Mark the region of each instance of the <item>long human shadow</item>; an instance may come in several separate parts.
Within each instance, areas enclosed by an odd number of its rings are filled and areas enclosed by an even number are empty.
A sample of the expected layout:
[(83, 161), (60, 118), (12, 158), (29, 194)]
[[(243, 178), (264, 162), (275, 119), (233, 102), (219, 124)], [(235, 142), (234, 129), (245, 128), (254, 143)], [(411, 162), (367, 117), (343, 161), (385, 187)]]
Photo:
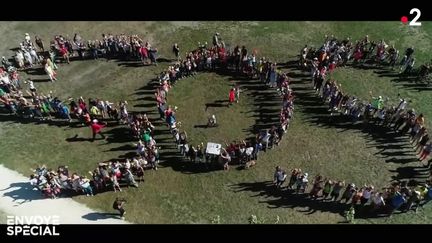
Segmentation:
[(93, 212), (82, 216), (82, 218), (93, 221), (95, 221), (107, 219), (120, 219), (120, 218), (119, 214), (113, 213), (105, 213)]
[(394, 70), (388, 69), (384, 69), (386, 70), (378, 71), (374, 71), (374, 73), (378, 74), (379, 77), (387, 77), (391, 78), (391, 82), (392, 82), (396, 85), (406, 89), (419, 92), (428, 91), (432, 91), (432, 83), (430, 84), (420, 80), (418, 76), (410, 74), (400, 74), (396, 71), (399, 69)]
[[(26, 182), (18, 182), (16, 183), (11, 183), (8, 188), (6, 188), (0, 189), (0, 193), (2, 193), (4, 197), (8, 197), (12, 198), (14, 202), (18, 204), (22, 204), (36, 200), (44, 199), (44, 198), (40, 191), (36, 190), (35, 189), (30, 183)], [(2, 192), (7, 190), (11, 190), (10, 191), (3, 193)]]
[(399, 86), (406, 89), (413, 91), (421, 92), (426, 91), (432, 91), (432, 84), (428, 84), (424, 82), (420, 81), (418, 76), (411, 74), (399, 74), (399, 66), (397, 65), (393, 68), (388, 65), (376, 65), (376, 63), (368, 64), (354, 65), (350, 63), (346, 66), (357, 69), (367, 70), (371, 70), (380, 77), (384, 77), (391, 78), (391, 82), (395, 83), (395, 85)]
[(385, 158), (385, 163), (394, 163), (399, 164), (399, 168), (391, 172), (397, 173), (392, 178), (392, 180), (402, 180), (414, 178), (419, 182), (424, 178), (425, 172), (420, 164), (418, 166), (406, 165), (417, 161), (415, 153), (406, 136), (392, 130), (392, 129), (378, 125), (372, 122), (366, 124), (362, 121), (352, 121), (349, 117), (337, 114), (332, 116), (328, 110), (328, 105), (319, 97), (315, 93), (311, 85), (310, 78), (301, 78), (294, 81), (292, 86), (296, 97), (296, 105), (305, 117), (305, 121), (314, 125), (329, 129), (337, 128), (340, 133), (350, 130), (358, 133), (366, 140), (369, 147), (373, 146), (380, 150), (376, 155)]
[(2, 107), (0, 107), (0, 122), (11, 122), (23, 124), (45, 125), (61, 127), (74, 127), (79, 125), (81, 123), (77, 122), (73, 122), (69, 123), (68, 120), (55, 118), (51, 120), (41, 120), (34, 118), (26, 118), (18, 117), (17, 115), (11, 114), (7, 110)]
[[(276, 188), (271, 181), (260, 181), (258, 182), (250, 182), (234, 184), (229, 186), (234, 193), (238, 193), (251, 192), (256, 194), (249, 196), (252, 197), (259, 197), (259, 203), (267, 204), (268, 209), (283, 208), (289, 208), (294, 209), (298, 212), (304, 213), (306, 215), (310, 215), (319, 212), (326, 212), (335, 213), (344, 216), (345, 212), (351, 207), (351, 204), (343, 203), (336, 201), (330, 201), (328, 200), (324, 201), (320, 198), (316, 199), (310, 199), (308, 192), (298, 194), (291, 190), (285, 188), (281, 189)], [(356, 218), (373, 218), (387, 216), (381, 212), (373, 213), (370, 212), (370, 206), (367, 205), (362, 207), (359, 205), (356, 209)]]
[(215, 108), (222, 107), (229, 107), (229, 100), (215, 100), (214, 102), (210, 103), (206, 103), (205, 106), (205, 111), (206, 111), (211, 107)]

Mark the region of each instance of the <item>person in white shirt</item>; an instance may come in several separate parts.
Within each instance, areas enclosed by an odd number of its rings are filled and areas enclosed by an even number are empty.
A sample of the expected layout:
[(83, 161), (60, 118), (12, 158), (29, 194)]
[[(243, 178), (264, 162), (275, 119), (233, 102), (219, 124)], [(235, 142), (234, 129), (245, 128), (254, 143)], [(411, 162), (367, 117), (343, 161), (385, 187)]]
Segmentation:
[(383, 197), (383, 193), (376, 192), (372, 197), (372, 204), (373, 206), (372, 211), (374, 211), (382, 207), (383, 206), (385, 206), (385, 202)]
[(373, 186), (368, 186), (370, 187), (365, 188), (365, 190), (363, 190), (363, 193), (361, 199), (361, 204), (364, 205), (368, 202), (371, 197), (372, 194), (374, 189)]
[(25, 33), (25, 37), (24, 38), (27, 43), (30, 43), (31, 42), (31, 38), (29, 34), (27, 33)]

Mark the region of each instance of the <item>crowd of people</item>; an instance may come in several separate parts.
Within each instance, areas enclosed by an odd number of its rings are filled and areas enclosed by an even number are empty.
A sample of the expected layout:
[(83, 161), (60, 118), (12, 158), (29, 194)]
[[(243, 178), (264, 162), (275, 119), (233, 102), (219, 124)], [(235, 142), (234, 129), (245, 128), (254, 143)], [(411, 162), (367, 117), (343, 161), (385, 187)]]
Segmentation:
[(63, 165), (59, 166), (57, 170), (50, 169), (43, 165), (35, 169), (33, 174), (30, 177), (30, 183), (41, 191), (46, 198), (56, 198), (65, 195), (80, 195), (84, 194), (88, 196), (92, 196), (98, 193), (111, 190), (115, 191), (122, 191), (120, 185), (138, 187), (138, 183), (135, 179), (136, 176), (140, 181), (144, 181), (144, 169), (147, 163), (145, 163), (141, 157), (137, 157), (132, 160), (127, 159), (123, 162), (118, 161), (108, 162), (103, 162), (98, 164), (96, 169), (89, 171), (90, 177), (69, 172), (68, 166)]
[[(358, 41), (354, 48), (350, 42), (349, 38), (339, 42), (336, 38), (326, 38), (325, 42), (321, 48), (317, 50), (306, 46), (301, 50), (299, 66), (311, 71), (312, 82), (315, 91), (327, 104), (331, 115), (339, 114), (350, 117), (354, 122), (362, 119), (366, 126), (370, 122), (393, 129), (401, 134), (409, 134), (412, 143), (418, 153), (420, 161), (425, 161), (431, 152), (432, 148), (425, 122), (424, 115), (416, 113), (414, 109), (407, 108), (409, 101), (399, 97), (397, 104), (392, 104), (381, 96), (376, 97), (371, 94), (370, 101), (362, 101), (357, 97), (349, 95), (343, 91), (341, 85), (332, 79), (326, 79), (326, 75), (337, 67), (345, 65), (353, 58), (354, 65), (369, 59), (375, 60), (379, 64), (383, 64), (387, 60), (387, 65), (394, 66), (398, 61), (399, 53), (392, 45), (389, 49), (383, 40), (378, 43), (370, 42), (368, 35), (362, 40)], [(334, 201), (352, 204), (349, 212), (353, 214), (362, 208), (368, 208), (368, 213), (381, 214), (391, 214), (396, 210), (408, 211), (412, 209), (417, 210), (432, 199), (432, 176), (425, 183), (409, 187), (407, 181), (395, 183), (381, 190), (375, 190), (372, 185), (366, 185), (358, 188), (354, 183), (347, 184), (341, 180), (335, 180), (317, 175), (312, 182), (312, 186), (308, 192), (309, 181), (308, 174), (297, 168), (291, 171), (291, 176), (286, 188), (297, 193), (308, 193), (311, 200)], [(412, 47), (407, 49), (405, 55), (400, 62), (401, 73), (408, 73), (412, 70), (414, 59), (413, 54), (414, 50)], [(280, 189), (287, 179), (288, 175), (279, 165), (275, 171), (273, 179), (274, 185)], [(376, 56), (372, 54), (376, 46), (377, 50)], [(430, 167), (430, 161), (423, 166)]]
[(278, 189), (292, 193), (299, 194), (308, 194), (307, 199), (312, 200), (319, 200), (323, 202), (336, 202), (347, 205), (351, 204), (354, 208), (354, 213), (360, 211), (372, 214), (381, 215), (391, 215), (394, 211), (399, 210), (406, 212), (412, 210), (416, 211), (425, 204), (432, 200), (432, 188), (431, 184), (432, 180), (428, 181), (423, 185), (410, 186), (407, 181), (397, 182), (385, 187), (381, 189), (377, 189), (372, 185), (357, 186), (353, 183), (347, 183), (342, 180), (327, 178), (319, 174), (310, 182), (309, 174), (298, 168), (292, 169), (289, 179), (286, 171), (279, 166), (277, 166), (274, 173), (273, 182)]
[[(160, 117), (166, 122), (182, 155), (192, 162), (202, 162), (217, 161), (226, 171), (233, 162), (248, 167), (256, 163), (260, 151), (265, 151), (278, 145), (282, 137), (287, 131), (294, 112), (294, 97), (288, 74), (278, 70), (277, 63), (272, 62), (263, 57), (257, 61), (256, 51), (249, 53), (245, 46), (236, 46), (232, 51), (226, 48), (218, 32), (213, 37), (213, 46), (199, 43), (198, 48), (181, 57), (179, 44), (174, 44), (173, 51), (177, 61), (158, 76), (159, 86), (156, 90), (155, 97)], [(83, 98), (74, 99), (70, 97), (68, 105), (50, 93), (46, 95), (39, 93), (31, 79), (21, 83), (18, 71), (41, 64), (51, 81), (56, 81), (57, 58), (61, 57), (65, 63), (70, 63), (70, 57), (78, 56), (83, 59), (87, 57), (97, 59), (101, 56), (108, 59), (117, 58), (132, 60), (140, 60), (145, 64), (156, 64), (157, 50), (136, 35), (122, 35), (102, 34), (101, 40), (85, 41), (76, 33), (73, 39), (59, 35), (50, 42), (50, 49), (46, 51), (42, 38), (35, 36), (35, 45), (27, 33), (15, 56), (15, 65), (3, 57), (0, 72), (0, 100), (10, 113), (25, 118), (35, 118), (41, 120), (51, 120), (55, 117), (70, 121), (75, 118), (84, 125), (91, 127), (93, 133), (92, 142), (98, 134), (106, 138), (101, 131), (106, 124), (102, 120), (113, 119), (123, 124), (128, 124), (132, 134), (138, 141), (136, 148), (136, 156), (123, 162), (116, 161), (99, 163), (94, 171), (89, 172), (91, 179), (76, 173), (70, 174), (67, 166), (61, 166), (55, 171), (43, 166), (35, 170), (30, 179), (31, 183), (43, 192), (46, 197), (55, 198), (63, 194), (85, 194), (89, 196), (108, 190), (121, 191), (120, 183), (124, 183), (128, 186), (139, 187), (135, 177), (144, 181), (144, 169), (157, 169), (159, 161), (159, 149), (154, 138), (154, 127), (145, 114), (129, 114), (127, 110), (127, 101), (118, 102), (118, 105), (101, 99), (89, 99), (87, 104)], [(186, 131), (180, 129), (181, 123), (176, 120), (177, 108), (167, 104), (167, 96), (170, 89), (183, 78), (192, 76), (201, 71), (233, 71), (251, 78), (257, 77), (266, 85), (277, 90), (282, 99), (282, 105), (279, 115), (279, 123), (270, 128), (261, 130), (252, 141), (238, 140), (224, 145), (219, 156), (215, 157), (207, 153), (204, 143), (193, 145), (189, 143)], [(403, 58), (399, 62), (399, 51), (392, 46), (387, 45), (384, 40), (378, 42), (370, 41), (367, 36), (354, 45), (349, 38), (341, 41), (333, 37), (327, 37), (322, 47), (318, 49), (305, 47), (301, 50), (300, 65), (306, 69), (310, 69), (314, 88), (317, 94), (328, 104), (331, 115), (336, 113), (351, 117), (353, 121), (363, 120), (366, 125), (370, 122), (391, 128), (403, 134), (409, 134), (422, 162), (427, 160), (432, 150), (432, 146), (425, 123), (424, 115), (408, 108), (408, 101), (399, 97), (398, 104), (392, 104), (381, 96), (371, 96), (371, 100), (363, 101), (344, 92), (336, 80), (326, 79), (328, 73), (352, 60), (354, 65), (372, 61), (380, 65), (386, 64), (393, 67), (398, 63), (401, 74), (412, 74), (415, 61), (413, 47), (408, 48)], [(311, 200), (334, 201), (364, 206), (370, 205), (370, 212), (377, 213), (385, 212), (390, 214), (399, 209), (407, 210), (417, 209), (432, 199), (431, 181), (424, 185), (410, 186), (405, 182), (395, 184), (377, 191), (371, 184), (359, 187), (352, 183), (316, 176), (309, 191), (309, 174), (299, 169), (293, 169), (287, 186), (288, 190), (297, 193), (308, 193)], [(281, 190), (289, 175), (278, 165), (274, 174), (274, 185)], [(235, 85), (229, 91), (228, 99), (231, 106), (240, 101), (240, 85)], [(425, 64), (420, 67), (419, 76), (429, 75), (431, 65)], [(208, 127), (218, 125), (215, 115), (211, 115), (208, 120)], [(26, 99), (24, 92), (31, 97)], [(28, 90), (23, 87), (28, 84)]]
[[(89, 195), (111, 188), (121, 190), (119, 182), (125, 181), (127, 185), (138, 186), (133, 176), (143, 178), (144, 170), (150, 168), (157, 169), (157, 164), (159, 160), (159, 153), (152, 135), (154, 127), (147, 118), (146, 114), (129, 114), (127, 110), (127, 100), (114, 103), (98, 98), (90, 98), (87, 103), (82, 96), (77, 99), (70, 97), (66, 100), (62, 101), (51, 92), (46, 95), (38, 91), (32, 80), (21, 82), (18, 71), (28, 68), (34, 68), (36, 64), (49, 65), (54, 70), (58, 68), (56, 64), (59, 55), (65, 62), (70, 63), (69, 58), (78, 54), (82, 58), (86, 57), (85, 51), (90, 51), (95, 59), (104, 54), (106, 58), (123, 58), (127, 59), (134, 57), (141, 59), (146, 64), (149, 58), (151, 63), (156, 63), (156, 54), (142, 55), (146, 53), (156, 52), (148, 42), (144, 44), (136, 35), (129, 36), (123, 35), (115, 36), (103, 34), (104, 44), (97, 42), (97, 52), (91, 52), (90, 46), (96, 43), (89, 40), (89, 49), (84, 48), (82, 38), (76, 34), (73, 41), (60, 35), (56, 36), (50, 43), (50, 49), (47, 54), (42, 40), (36, 36), (35, 41), (40, 51), (38, 53), (30, 36), (26, 33), (24, 41), (20, 43), (20, 47), (17, 52), (18, 56), (26, 52), (39, 54), (38, 58), (32, 54), (33, 60), (23, 59), (22, 64), (20, 58), (14, 65), (3, 57), (2, 63), (4, 67), (0, 69), (1, 80), (0, 85), (0, 100), (9, 113), (25, 119), (35, 119), (39, 121), (66, 121), (71, 122), (75, 119), (84, 126), (89, 126), (92, 131), (92, 137), (90, 141), (94, 141), (99, 134), (104, 140), (108, 139), (101, 130), (107, 125), (106, 120), (114, 120), (121, 124), (126, 124), (130, 126), (132, 135), (139, 140), (137, 147), (137, 156), (130, 160), (112, 163), (100, 163), (97, 169), (91, 172), (92, 179), (88, 179), (75, 173), (70, 176), (66, 166), (59, 167), (58, 171), (48, 170), (44, 167), (38, 168), (31, 177), (31, 183), (41, 190), (46, 197), (55, 198), (64, 192), (71, 192), (75, 194), (83, 193)], [(140, 50), (139, 46), (147, 48), (148, 52)], [(55, 81), (55, 73), (49, 78)]]
[[(300, 59), (303, 64), (306, 60), (306, 67), (310, 68), (314, 88), (317, 94), (328, 104), (331, 115), (339, 114), (350, 117), (354, 121), (362, 120), (365, 126), (371, 122), (375, 124), (393, 129), (401, 134), (409, 134), (412, 142), (418, 152), (420, 161), (426, 161), (431, 151), (432, 147), (426, 126), (425, 118), (423, 114), (409, 108), (409, 100), (399, 97), (396, 102), (392, 102), (389, 98), (385, 99), (379, 95), (374, 96), (370, 90), (370, 100), (362, 100), (356, 96), (350, 95), (343, 91), (342, 87), (337, 81), (330, 78), (326, 80), (326, 75), (338, 66), (343, 64), (350, 60), (345, 54), (341, 56), (341, 50), (345, 50), (349, 42), (345, 41), (339, 41), (334, 38), (326, 38), (325, 42), (319, 50), (312, 52), (305, 47), (301, 53), (310, 53)], [(362, 52), (361, 57), (370, 55), (373, 49), (364, 47), (368, 45), (373, 46), (369, 40), (368, 35), (362, 40), (357, 42), (354, 52)], [(386, 56), (388, 52), (392, 53), (396, 51), (387, 50), (387, 46), (383, 40), (377, 46), (377, 54), (378, 60), (382, 60), (381, 54)], [(414, 48), (408, 48), (404, 57), (402, 58), (401, 65), (406, 67), (406, 62), (413, 59)], [(353, 62), (356, 62), (355, 57)]]
[(102, 33), (100, 40), (84, 40), (79, 33), (75, 33), (72, 39), (69, 36), (57, 35), (50, 42), (49, 50), (45, 50), (43, 40), (39, 37), (35, 36), (35, 41), (41, 52), (48, 52), (51, 60), (54, 64), (59, 56), (63, 62), (70, 63), (70, 57), (77, 57), (81, 59), (88, 59), (86, 58), (98, 59), (102, 57), (108, 59), (135, 60), (141, 60), (144, 65), (151, 64), (156, 64), (157, 56), (157, 48), (155, 48), (147, 41), (145, 41), (136, 34), (128, 35), (122, 33), (115, 35), (110, 33), (106, 34)]
[(327, 72), (327, 71), (331, 72), (338, 66), (343, 66), (352, 60), (352, 64), (353, 66), (369, 64), (381, 66), (388, 66), (392, 68), (392, 71), (398, 65), (399, 75), (416, 76), (419, 81), (430, 81), (432, 68), (431, 63), (426, 63), (421, 65), (417, 68), (414, 68), (416, 60), (414, 53), (415, 51), (414, 47), (408, 47), (401, 59), (400, 51), (396, 49), (394, 45), (388, 45), (385, 40), (375, 41), (371, 40), (367, 34), (363, 39), (356, 41), (354, 45), (350, 38), (339, 40), (333, 36), (326, 36), (325, 43), (320, 49), (306, 46), (301, 50), (300, 57), (300, 66), (307, 68), (308, 64), (314, 65), (314, 62), (324, 63), (325, 70), (321, 69), (314, 71)]
[[(268, 149), (279, 144), (281, 137), (288, 130), (289, 123), (292, 118), (294, 108), (293, 103), (294, 97), (292, 91), (289, 86), (290, 81), (287, 74), (278, 71), (275, 64), (263, 58), (257, 64), (256, 59), (256, 52), (249, 53), (245, 46), (236, 46), (233, 51), (226, 49), (219, 33), (216, 33), (213, 37), (213, 46), (207, 48), (207, 43), (199, 44), (198, 48), (188, 53), (183, 60), (179, 55), (179, 47), (177, 43), (173, 45), (173, 51), (178, 60), (173, 66), (169, 66), (167, 70), (158, 76), (159, 84), (156, 90), (155, 97), (159, 114), (161, 119), (165, 120), (179, 148), (181, 154), (193, 162), (206, 162), (216, 160), (225, 170), (229, 170), (229, 164), (234, 163), (243, 165), (247, 167), (253, 164), (257, 160), (259, 151)], [(229, 143), (225, 143), (225, 147), (221, 149), (220, 156), (213, 156), (207, 153), (203, 143), (195, 145), (189, 144), (186, 131), (180, 131), (181, 122), (177, 122), (176, 117), (177, 107), (173, 107), (167, 104), (167, 96), (170, 89), (180, 80), (185, 77), (192, 76), (201, 71), (233, 71), (251, 78), (260, 77), (261, 81), (271, 87), (276, 88), (283, 99), (283, 103), (280, 114), (280, 125), (263, 130), (258, 133), (255, 140), (251, 141), (240, 140)], [(229, 106), (239, 102), (240, 96), (240, 85), (233, 85), (228, 94)], [(211, 115), (208, 119), (207, 126), (211, 127), (218, 125), (215, 115)]]

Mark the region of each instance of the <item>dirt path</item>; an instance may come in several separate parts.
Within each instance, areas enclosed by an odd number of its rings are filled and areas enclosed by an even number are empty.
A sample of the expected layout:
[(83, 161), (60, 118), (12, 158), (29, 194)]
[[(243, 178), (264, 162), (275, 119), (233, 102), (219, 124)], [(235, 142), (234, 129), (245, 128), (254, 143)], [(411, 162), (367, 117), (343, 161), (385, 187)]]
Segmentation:
[[(20, 174), (7, 168), (0, 164), (0, 211), (4, 212), (4, 217), (7, 215), (24, 216), (51, 216), (55, 215), (59, 216), (60, 224), (123, 224), (128, 222), (120, 220), (116, 214), (111, 213), (98, 213), (83, 205), (69, 198), (53, 199), (55, 200), (43, 198), (40, 192), (33, 189), (27, 178)], [(5, 219), (1, 221), (5, 223)]]

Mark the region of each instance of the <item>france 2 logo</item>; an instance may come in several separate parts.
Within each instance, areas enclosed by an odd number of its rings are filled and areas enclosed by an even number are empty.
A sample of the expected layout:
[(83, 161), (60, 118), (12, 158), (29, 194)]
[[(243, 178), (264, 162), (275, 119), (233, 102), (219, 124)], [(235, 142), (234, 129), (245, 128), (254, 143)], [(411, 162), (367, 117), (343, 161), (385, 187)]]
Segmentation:
[[(410, 15), (416, 14), (414, 18), (409, 22), (409, 26), (420, 26), (422, 25), (421, 22), (417, 22), (419, 19), (421, 15), (421, 11), (417, 8), (412, 8), (410, 11)], [(402, 16), (401, 18), (401, 22), (404, 24), (406, 24), (408, 21), (408, 17), (406, 16)]]

